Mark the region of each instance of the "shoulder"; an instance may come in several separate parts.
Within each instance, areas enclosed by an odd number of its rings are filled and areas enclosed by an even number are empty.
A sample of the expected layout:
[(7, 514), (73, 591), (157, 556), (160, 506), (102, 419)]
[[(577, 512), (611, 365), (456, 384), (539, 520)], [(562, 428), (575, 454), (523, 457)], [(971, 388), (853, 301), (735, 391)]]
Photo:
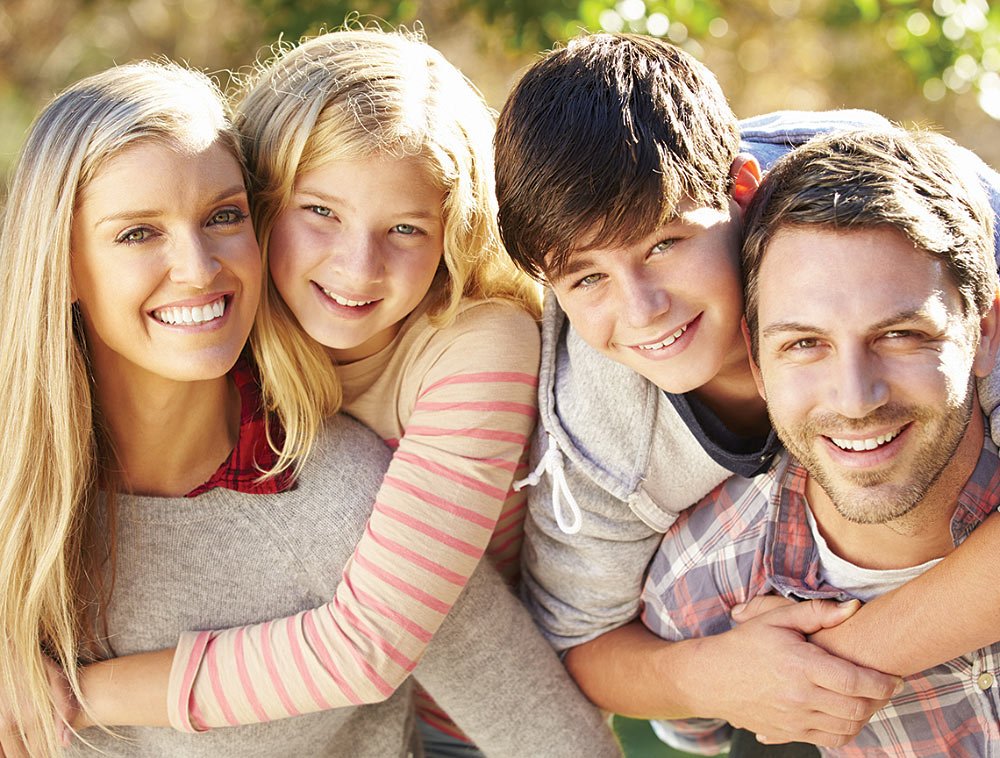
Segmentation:
[(391, 452), (382, 439), (370, 429), (345, 413), (337, 413), (325, 420), (315, 440), (313, 450), (299, 477), (296, 489), (301, 492), (370, 493), (369, 501), (375, 496), (391, 458)]
[(421, 350), (423, 362), (448, 372), (499, 370), (516, 371), (536, 375), (538, 369), (540, 342), (538, 324), (530, 314), (516, 305), (502, 301), (469, 300), (463, 301), (451, 323), (437, 327), (427, 322), (427, 338)]

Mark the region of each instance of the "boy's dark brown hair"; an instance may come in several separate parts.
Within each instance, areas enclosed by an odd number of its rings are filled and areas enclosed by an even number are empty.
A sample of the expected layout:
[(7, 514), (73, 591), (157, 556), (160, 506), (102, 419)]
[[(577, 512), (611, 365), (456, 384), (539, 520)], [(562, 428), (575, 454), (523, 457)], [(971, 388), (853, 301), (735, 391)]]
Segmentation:
[(563, 49), (554, 50), (530, 68), (514, 88), (500, 114), (495, 149), (500, 226), (506, 249), (518, 266), (535, 278), (552, 277), (564, 269), (571, 252), (597, 245), (626, 245), (646, 236), (675, 215), (682, 200), (723, 208), (730, 188), (730, 167), (740, 148), (737, 122), (713, 74), (690, 55), (658, 38), (623, 34), (596, 34), (575, 38)]
[(783, 228), (820, 228), (846, 231), (882, 227), (893, 228), (908, 237), (914, 247), (943, 262), (963, 300), (966, 315), (978, 320), (988, 309), (999, 286), (994, 258), (994, 215), (974, 169), (966, 163), (954, 142), (939, 134), (892, 128), (820, 135), (782, 158), (774, 165), (754, 197), (745, 217), (742, 259), (747, 323), (754, 359), (758, 350), (758, 275), (765, 253), (774, 236)]

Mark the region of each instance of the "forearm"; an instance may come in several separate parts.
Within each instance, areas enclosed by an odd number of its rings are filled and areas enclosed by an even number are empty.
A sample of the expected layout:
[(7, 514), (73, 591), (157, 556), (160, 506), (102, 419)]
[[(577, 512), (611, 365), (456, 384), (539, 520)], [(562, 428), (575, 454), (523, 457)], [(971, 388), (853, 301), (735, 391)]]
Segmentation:
[(72, 726), (78, 730), (99, 724), (107, 726), (169, 726), (167, 702), (167, 690), (174, 650), (170, 649), (110, 659), (86, 666), (81, 672), (81, 685), (84, 708), (79, 711)]
[(568, 650), (564, 661), (567, 669), (585, 695), (601, 709), (636, 718), (651, 719), (675, 719), (696, 716), (709, 717), (713, 715), (705, 697), (700, 694), (705, 684), (710, 685), (710, 660), (703, 655), (706, 644), (711, 647), (710, 638), (672, 642), (659, 639), (638, 620)]
[(936, 566), (898, 589), (869, 603), (841, 625), (814, 635), (812, 640), (834, 654), (859, 664), (901, 676), (913, 674), (1000, 640), (1000, 584), (997, 580), (996, 564), (1000, 539), (1000, 518), (995, 513), (973, 532), (965, 542)]

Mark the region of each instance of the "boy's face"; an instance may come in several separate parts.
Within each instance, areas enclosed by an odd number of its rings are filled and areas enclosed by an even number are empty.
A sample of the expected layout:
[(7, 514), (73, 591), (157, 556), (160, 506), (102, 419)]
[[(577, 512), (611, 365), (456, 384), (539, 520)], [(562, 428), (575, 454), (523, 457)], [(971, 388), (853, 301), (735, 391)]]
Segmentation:
[(574, 328), (591, 347), (640, 374), (667, 392), (680, 393), (696, 390), (735, 365), (746, 371), (746, 350), (740, 332), (743, 303), (738, 261), (741, 211), (732, 199), (724, 210), (682, 203), (676, 218), (639, 242), (623, 247), (606, 247), (598, 243), (573, 253), (565, 270), (548, 281)]

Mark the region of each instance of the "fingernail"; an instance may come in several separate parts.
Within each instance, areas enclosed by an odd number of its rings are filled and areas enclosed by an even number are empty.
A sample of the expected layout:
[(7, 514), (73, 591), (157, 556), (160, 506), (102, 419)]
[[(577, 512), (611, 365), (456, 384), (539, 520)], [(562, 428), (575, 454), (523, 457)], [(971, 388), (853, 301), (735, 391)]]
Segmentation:
[(766, 744), (769, 739), (769, 738), (763, 735), (755, 735), (757, 741)]
[(903, 691), (905, 687), (905, 680), (900, 679), (897, 683), (895, 688), (893, 692), (893, 696), (899, 695)]
[(739, 603), (731, 608), (731, 615), (736, 615), (741, 614), (745, 611), (746, 607), (746, 603)]
[(857, 599), (848, 599), (850, 600), (845, 600), (838, 602), (838, 606), (842, 608), (853, 607), (861, 602)]

